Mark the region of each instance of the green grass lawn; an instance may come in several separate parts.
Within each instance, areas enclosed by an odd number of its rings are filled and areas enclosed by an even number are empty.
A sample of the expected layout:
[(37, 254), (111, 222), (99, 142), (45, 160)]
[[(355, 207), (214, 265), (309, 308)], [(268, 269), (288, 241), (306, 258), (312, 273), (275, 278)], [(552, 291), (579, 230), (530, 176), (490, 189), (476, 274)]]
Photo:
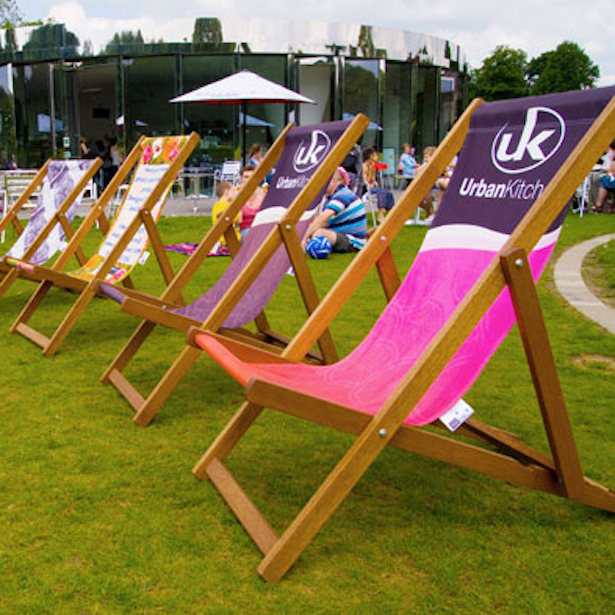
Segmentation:
[[(195, 480), (190, 469), (242, 401), (242, 389), (222, 370), (204, 356), (181, 383), (148, 429), (133, 426), (130, 408), (114, 388), (101, 385), (98, 378), (137, 324), (110, 301), (95, 300), (54, 359), (45, 359), (35, 345), (6, 332), (34, 287), (19, 281), (0, 304), (0, 613), (267, 613), (452, 613), (611, 614), (615, 603), (615, 516), (391, 449), (383, 453), (281, 583), (269, 586), (256, 573), (260, 554), (212, 485)], [(580, 315), (555, 293), (550, 268), (540, 285), (540, 294), (584, 470), (589, 476), (615, 489), (615, 338)], [(285, 527), (352, 443), (352, 437), (271, 412), (264, 412), (228, 464), (278, 531)], [(467, 396), (479, 418), (520, 434), (529, 443), (546, 450), (543, 429), (516, 328)], [(385, 303), (376, 275), (372, 273), (331, 328), (342, 355), (350, 351), (375, 320)], [(126, 375), (147, 392), (183, 346), (183, 335), (159, 330), (141, 351)], [(267, 312), (275, 328), (292, 336), (306, 317), (292, 277), (287, 276)], [(615, 216), (568, 217), (558, 249), (615, 229)], [(159, 225), (165, 242), (198, 240), (207, 222), (200, 218), (163, 219)], [(56, 326), (73, 297), (57, 291), (48, 297), (31, 322), (48, 333)], [(400, 270), (407, 270), (425, 230), (405, 227), (393, 246)], [(351, 260), (339, 254), (327, 261), (310, 263), (321, 294), (325, 292)], [(219, 276), (229, 260), (209, 259), (186, 295), (194, 296)], [(158, 293), (163, 287), (153, 258), (134, 276), (137, 287)], [(170, 255), (175, 268), (185, 257)], [(611, 361), (583, 361), (597, 355)]]
[(611, 241), (600, 246), (590, 253), (587, 257), (584, 263), (584, 276), (599, 295), (601, 299), (609, 305), (615, 307), (615, 241)]

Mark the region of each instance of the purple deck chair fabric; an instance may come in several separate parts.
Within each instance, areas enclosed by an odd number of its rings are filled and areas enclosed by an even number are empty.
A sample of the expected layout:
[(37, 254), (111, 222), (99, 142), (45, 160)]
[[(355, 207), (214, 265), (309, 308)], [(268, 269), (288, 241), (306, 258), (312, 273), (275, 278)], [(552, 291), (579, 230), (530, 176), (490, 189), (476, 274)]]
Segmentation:
[[(46, 174), (42, 183), (41, 192), (38, 203), (30, 218), (26, 227), (6, 256), (20, 260), (45, 226), (54, 216), (62, 204), (95, 161), (91, 160), (72, 160), (60, 161), (54, 160), (49, 163)], [(64, 229), (58, 222), (28, 263), (35, 265), (41, 265), (48, 261), (60, 248), (65, 237)], [(75, 199), (66, 212), (66, 217), (69, 223), (73, 221), (82, 198), (82, 194)]]
[[(309, 180), (348, 127), (351, 122), (332, 122), (324, 124), (293, 128), (287, 133), (285, 147), (276, 166), (276, 171), (265, 198), (243, 245), (220, 279), (203, 296), (186, 306), (173, 311), (202, 323), (225, 294), (235, 279), (248, 263), (272, 229), (284, 216), (287, 209)], [(266, 306), (291, 264), (285, 248), (281, 246), (275, 253), (227, 318), (223, 326), (231, 328), (242, 327), (255, 318)], [(325, 185), (307, 209), (296, 227), (301, 238), (324, 193)]]
[[(377, 413), (444, 325), (507, 240), (515, 228), (615, 92), (615, 88), (600, 89), (482, 104), (475, 112), (453, 176), (436, 217), (404, 282), (364, 341), (346, 358), (331, 366), (313, 366), (302, 364), (245, 364), (213, 338), (204, 334), (197, 337), (197, 343), (245, 386), (251, 378), (263, 379), (370, 414)], [(407, 425), (424, 425), (441, 417), (466, 393), (516, 321), (509, 290), (505, 289), (484, 316), (414, 409), (408, 408)], [(565, 207), (529, 256), (534, 279), (539, 277), (556, 243), (565, 213)]]

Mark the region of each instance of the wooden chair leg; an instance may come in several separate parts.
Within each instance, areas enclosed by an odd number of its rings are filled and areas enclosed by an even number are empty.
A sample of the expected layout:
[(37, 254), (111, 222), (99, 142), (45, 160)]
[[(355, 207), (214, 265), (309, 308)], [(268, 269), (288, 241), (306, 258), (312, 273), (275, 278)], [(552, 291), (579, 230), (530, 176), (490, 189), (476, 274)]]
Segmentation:
[(221, 461), (228, 455), (260, 414), (264, 407), (250, 402), (245, 402), (236, 413), (231, 420), (194, 467), (193, 472), (196, 477), (202, 480), (207, 480), (207, 468), (214, 459)]
[(140, 426), (147, 426), (153, 419), (166, 400), (173, 391), (192, 365), (199, 357), (202, 354), (200, 350), (194, 347), (186, 346), (174, 363), (158, 383), (155, 388), (135, 415), (133, 421)]
[(28, 322), (33, 313), (44, 299), (47, 294), (53, 285), (51, 282), (44, 281), (41, 282), (36, 290), (26, 304), (10, 328), (11, 333), (15, 332), (20, 324)]
[(519, 327), (546, 430), (558, 475), (563, 483), (568, 497), (575, 499), (582, 499), (585, 488), (583, 475), (571, 426), (565, 404), (564, 398), (534, 282), (526, 255), (523, 250), (513, 250), (501, 258), (502, 266), (511, 294), (516, 313)]
[(375, 417), (319, 488), (299, 514), (264, 558), (258, 568), (259, 574), (268, 582), (277, 582), (282, 578), (347, 496), (368, 468), (387, 444), (386, 438), (378, 436), (379, 420)]
[(95, 296), (96, 292), (91, 285), (84, 289), (50, 339), (48, 343), (43, 349), (43, 355), (47, 357), (53, 356), (57, 351), (80, 317)]
[(102, 383), (109, 383), (111, 373), (116, 372), (122, 372), (129, 363), (155, 327), (155, 323), (143, 319), (136, 329), (129, 340), (107, 368), (101, 377)]
[(0, 281), (0, 299), (4, 296), (18, 275), (18, 273), (16, 269), (13, 268), (8, 271)]

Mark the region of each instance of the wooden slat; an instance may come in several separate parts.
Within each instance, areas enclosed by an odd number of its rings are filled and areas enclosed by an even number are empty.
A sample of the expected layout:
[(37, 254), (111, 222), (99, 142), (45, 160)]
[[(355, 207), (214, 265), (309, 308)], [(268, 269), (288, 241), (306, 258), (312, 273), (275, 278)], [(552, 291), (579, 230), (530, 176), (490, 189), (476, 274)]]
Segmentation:
[(83, 289), (51, 337), (49, 342), (43, 350), (43, 355), (47, 357), (53, 356), (58, 350), (69, 333), (89, 304), (96, 296), (97, 292), (97, 281), (92, 281), (87, 287)]
[[(150, 244), (156, 258), (164, 280), (168, 286), (174, 277), (173, 270), (158, 229), (156, 223), (153, 218), (150, 211), (144, 211), (140, 213), (142, 219), (150, 240)], [(180, 294), (177, 299), (183, 303), (184, 301)]]
[(508, 454), (525, 463), (530, 463), (541, 466), (552, 471), (556, 469), (553, 459), (533, 449), (524, 443), (515, 435), (506, 433), (502, 430), (493, 427), (479, 422), (472, 417), (463, 424), (463, 431), (472, 436), (478, 436), (481, 440), (494, 446)]
[(138, 425), (144, 427), (148, 425), (155, 417), (161, 406), (185, 375), (195, 361), (199, 358), (202, 353), (193, 347), (185, 346), (176, 360), (151, 392), (137, 412), (133, 420)]
[(205, 453), (193, 468), (193, 473), (198, 479), (205, 480), (208, 478), (207, 469), (214, 460), (222, 461), (229, 454), (240, 439), (244, 435), (261, 413), (263, 407), (246, 401), (238, 410), (223, 430), (216, 438)]
[(52, 287), (51, 282), (46, 281), (42, 281), (24, 307), (9, 329), (11, 333), (16, 332), (19, 324), (26, 323)]
[[(5, 219), (10, 215), (10, 220), (17, 220), (17, 214), (28, 201), (33, 194), (41, 187), (43, 180), (47, 173), (49, 165), (52, 159), (50, 157), (44, 164), (33, 176), (28, 184), (25, 188), (22, 193), (12, 205), (7, 213)], [(0, 221), (0, 231), (4, 230), (2, 225), (3, 221)], [(19, 232), (17, 226), (16, 228), (17, 232)]]
[(122, 349), (107, 368), (101, 377), (102, 383), (110, 383), (109, 376), (114, 371), (122, 372), (155, 327), (155, 324), (150, 321), (144, 320), (138, 326)]
[[(289, 364), (288, 360), (281, 357), (277, 350), (270, 345), (260, 344), (253, 338), (242, 335), (236, 330), (225, 329), (219, 333), (208, 332), (209, 336), (214, 338), (237, 357), (242, 361), (249, 363), (270, 363)], [(195, 336), (203, 333), (199, 327), (193, 326), (187, 331), (186, 343), (194, 347), (198, 347), (195, 341)]]
[(126, 297), (122, 302), (121, 306), (123, 311), (130, 314), (170, 328), (185, 332), (191, 326), (199, 325), (199, 321), (175, 313), (161, 308), (151, 303), (130, 297)]
[(161, 309), (170, 309), (184, 307), (178, 303), (174, 304), (168, 301), (163, 301), (157, 297), (133, 288), (127, 288), (123, 287), (121, 291), (125, 296), (135, 300), (143, 302)]
[(49, 338), (41, 333), (22, 322), (20, 322), (13, 328), (11, 332), (20, 334), (37, 345), (43, 348), (49, 343)]
[(278, 537), (272, 527), (229, 472), (219, 460), (213, 460), (206, 469), (207, 475), (237, 517), (262, 553), (267, 553), (277, 541)]
[[(244, 342), (252, 346), (257, 347), (269, 352), (277, 355), (281, 354), (290, 341), (289, 337), (280, 334), (269, 329), (259, 331), (254, 333), (244, 328), (230, 329), (222, 328), (218, 331), (222, 336)], [(306, 355), (303, 362), (307, 363), (320, 365), (324, 363), (324, 359), (320, 352), (314, 350)], [(198, 331), (202, 334), (202, 329)]]
[(81, 291), (86, 288), (87, 282), (80, 278), (58, 271), (43, 266), (39, 267), (37, 266), (30, 272), (32, 277), (37, 280), (46, 281), (52, 283), (54, 286), (68, 290)]
[(124, 376), (118, 370), (112, 370), (107, 376), (106, 382), (113, 384), (127, 401), (128, 401), (135, 411), (143, 404), (144, 398)]
[[(64, 214), (57, 216), (64, 230), (66, 243), (68, 244), (73, 236), (74, 235), (74, 231), (68, 220)], [(75, 253), (77, 260), (80, 266), (84, 266), (87, 260), (83, 251), (80, 246)]]
[[(278, 224), (279, 230), (282, 240), (285, 245), (295, 276), (308, 316), (315, 310), (319, 302), (319, 298), (315, 284), (306, 260), (305, 254), (295, 227), (289, 223)], [(326, 329), (318, 340), (319, 348), (326, 363), (331, 364), (337, 362), (339, 358), (330, 330)]]
[(529, 263), (523, 249), (515, 249), (504, 253), (501, 260), (515, 310), (518, 324), (549, 441), (555, 463), (569, 497), (577, 499), (581, 496), (584, 489), (582, 471), (557, 371)]
[(401, 281), (397, 267), (394, 260), (392, 252), (389, 244), (380, 257), (376, 262), (376, 266), (383, 290), (387, 301), (391, 300), (401, 285)]

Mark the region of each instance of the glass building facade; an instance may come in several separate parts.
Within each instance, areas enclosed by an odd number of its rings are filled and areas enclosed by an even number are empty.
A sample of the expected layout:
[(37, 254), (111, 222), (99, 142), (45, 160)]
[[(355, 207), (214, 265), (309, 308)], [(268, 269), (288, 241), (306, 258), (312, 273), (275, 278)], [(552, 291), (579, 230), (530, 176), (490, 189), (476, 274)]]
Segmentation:
[(116, 137), (122, 150), (128, 150), (141, 134), (162, 135), (197, 131), (202, 137), (194, 157), (207, 156), (213, 163), (237, 157), (241, 147), (240, 107), (168, 103), (174, 97), (246, 68), (316, 100), (316, 105), (248, 104), (247, 143), (271, 143), (289, 120), (302, 124), (348, 118), (362, 111), (372, 121), (361, 143), (376, 146), (390, 162), (398, 158), (402, 142), (410, 142), (420, 151), (425, 146), (439, 143), (467, 103), (467, 68), (460, 49), (448, 41), (427, 35), (362, 25), (288, 21), (197, 19), (181, 43), (135, 43), (108, 45), (100, 55), (82, 55), (76, 46), (55, 45), (34, 49), (28, 47), (0, 52), (0, 149), (7, 158), (15, 157), (20, 167), (38, 167), (49, 157), (78, 157), (80, 137), (86, 136), (92, 146)]

